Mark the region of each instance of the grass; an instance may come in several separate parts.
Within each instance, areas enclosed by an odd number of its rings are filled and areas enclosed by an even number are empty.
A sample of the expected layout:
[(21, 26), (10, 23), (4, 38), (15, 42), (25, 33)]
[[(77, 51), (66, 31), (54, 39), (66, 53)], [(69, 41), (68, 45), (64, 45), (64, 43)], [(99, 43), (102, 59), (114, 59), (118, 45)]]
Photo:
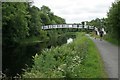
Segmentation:
[(69, 44), (65, 44), (61, 46), (50, 48), (52, 49), (46, 49), (42, 51), (42, 54), (39, 53), (34, 56), (34, 64), (32, 68), (32, 69), (25, 70), (25, 73), (21, 76), (24, 78), (103, 78), (107, 77), (107, 76), (104, 70), (103, 63), (100, 56), (99, 52), (92, 40), (85, 36), (85, 33), (76, 33), (77, 37), (76, 38), (73, 42)]
[[(103, 39), (113, 44), (114, 45), (120, 46), (120, 42), (119, 44), (120, 38), (119, 40), (110, 36), (109, 34), (106, 35), (105, 36), (104, 34)], [(94, 34), (96, 33), (92, 32), (91, 31), (90, 36), (98, 38), (100, 38), (100, 36)]]
[(120, 42), (119, 44), (120, 38), (119, 40), (110, 36), (111, 35), (105, 35), (104, 38), (105, 40), (115, 45), (120, 46)]
[(84, 79), (84, 77), (89, 78), (106, 78), (107, 76), (107, 75), (105, 71), (103, 66), (104, 64), (101, 57), (99, 52), (96, 46), (93, 42), (93, 41), (89, 39), (88, 41), (89, 45), (88, 52), (88, 57), (86, 59), (84, 65), (83, 63), (84, 70), (85, 68), (85, 72), (83, 69), (83, 75), (82, 73), (83, 77)]

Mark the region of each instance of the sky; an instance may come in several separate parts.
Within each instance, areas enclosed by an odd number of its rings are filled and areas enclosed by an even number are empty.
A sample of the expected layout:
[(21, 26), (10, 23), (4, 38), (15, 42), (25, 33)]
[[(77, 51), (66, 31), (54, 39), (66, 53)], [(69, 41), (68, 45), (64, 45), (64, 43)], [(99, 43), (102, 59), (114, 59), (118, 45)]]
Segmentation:
[(111, 5), (114, 0), (33, 0), (33, 5), (34, 5), (39, 8), (44, 5), (49, 7), (54, 14), (63, 18), (66, 20), (66, 23), (81, 23), (83, 21), (88, 21), (98, 18), (104, 18), (102, 17), (106, 18), (107, 16), (107, 12), (108, 12)]

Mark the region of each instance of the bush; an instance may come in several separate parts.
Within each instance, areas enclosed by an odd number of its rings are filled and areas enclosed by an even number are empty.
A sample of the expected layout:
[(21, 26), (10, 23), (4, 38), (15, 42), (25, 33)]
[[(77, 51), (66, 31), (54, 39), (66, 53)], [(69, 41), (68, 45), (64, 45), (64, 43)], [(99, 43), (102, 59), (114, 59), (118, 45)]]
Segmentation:
[(42, 51), (42, 54), (38, 55), (39, 53), (34, 56), (34, 64), (32, 68), (33, 69), (26, 70), (24, 74), (22, 75), (24, 79), (25, 78), (76, 78), (92, 78), (103, 77), (104, 73), (103, 75), (104, 70), (103, 69), (102, 70), (103, 66), (101, 66), (100, 58), (97, 51), (95, 46), (92, 41), (93, 40), (88, 39), (84, 34), (85, 33), (77, 33), (77, 37), (73, 42), (69, 44), (65, 44), (61, 46), (57, 47), (53, 47), (50, 49), (46, 49)]
[(42, 51), (42, 54), (38, 55), (39, 53), (35, 55), (34, 59), (34, 63), (33, 67), (30, 71), (24, 72), (26, 73), (22, 76), (24, 77), (29, 77), (38, 78), (38, 77), (42, 78), (46, 78), (46, 77), (50, 78), (53, 77), (51, 78), (66, 77), (80, 77), (80, 67), (82, 62), (86, 56), (87, 55), (87, 51), (88, 47), (87, 49), (88, 44), (86, 42), (87, 39), (83, 34), (78, 36), (80, 36), (80, 38), (76, 38), (74, 42), (70, 44), (65, 44), (62, 46), (54, 48), (54, 47), (50, 49), (46, 49)]

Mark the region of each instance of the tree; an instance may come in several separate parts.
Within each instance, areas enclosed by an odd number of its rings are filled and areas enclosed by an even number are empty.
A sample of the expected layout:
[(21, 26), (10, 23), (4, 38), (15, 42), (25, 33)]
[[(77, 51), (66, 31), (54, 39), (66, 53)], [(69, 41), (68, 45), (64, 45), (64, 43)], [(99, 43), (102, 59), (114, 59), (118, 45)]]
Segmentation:
[(47, 15), (51, 13), (51, 9), (48, 7), (44, 5), (41, 7), (41, 11), (46, 14), (47, 14)]
[(49, 25), (50, 23), (50, 19), (48, 15), (42, 12), (40, 12), (40, 15), (43, 25)]
[(2, 63), (3, 69), (2, 67), (4, 73), (5, 68), (6, 69), (8, 69), (7, 75), (9, 72), (9, 76), (10, 74), (15, 75), (11, 73), (13, 73), (17, 70), (19, 70), (17, 69), (21, 66), (17, 66), (21, 63), (19, 63), (21, 55), (24, 55), (21, 53), (17, 52), (16, 53), (14, 49), (17, 47), (18, 47), (19, 43), (22, 39), (25, 39), (28, 35), (29, 37), (28, 17), (29, 19), (28, 14), (29, 14), (28, 9), (27, 11), (29, 5), (27, 4), (29, 3), (19, 3), (13, 2), (15, 3), (9, 2), (5, 2), (7, 3), (2, 3), (2, 30), (3, 33), (2, 38), (2, 54), (3, 52), (2, 57), (3, 61)]
[(111, 8), (110, 8), (108, 13), (107, 14), (107, 18), (108, 16), (107, 21), (107, 28), (109, 32), (108, 33), (113, 37), (119, 39), (120, 37), (119, 33), (120, 31), (120, 0), (119, 2), (113, 3)]
[[(31, 44), (35, 42), (35, 44), (38, 42), (32, 41), (35, 40), (39, 42), (44, 41), (44, 42), (49, 40), (47, 39), (52, 39), (57, 41), (57, 36), (58, 34), (56, 30), (55, 36), (53, 36), (54, 32), (52, 32), (48, 33), (48, 34), (52, 36), (47, 36), (47, 32), (41, 29), (42, 25), (56, 24), (65, 23), (65, 20), (62, 18), (55, 15), (51, 11), (49, 8), (50, 7), (45, 6), (41, 7), (41, 9), (37, 8), (39, 7), (31, 6), (30, 3), (19, 3), (13, 2), (15, 3), (10, 2), (4, 3), (3, 1), (2, 6), (2, 30), (3, 34), (2, 36), (3, 38), (2, 43), (3, 41), (2, 48), (3, 56), (2, 54), (3, 62), (3, 74), (5, 70), (5, 69), (9, 69), (8, 70), (7, 74), (8, 73), (13, 76), (14, 75), (17, 73), (19, 73), (20, 69), (25, 67), (25, 64), (29, 64), (26, 62), (30, 60), (29, 58), (33, 58), (32, 57), (34, 54), (34, 52), (30, 54), (31, 53), (27, 52), (26, 51), (28, 44)], [(27, 44), (25, 44), (25, 40), (26, 41), (30, 42)], [(55, 43), (55, 41), (52, 42)], [(31, 40), (32, 38), (33, 40)], [(21, 59), (22, 57), (22, 61)]]
[(40, 14), (43, 25), (56, 24), (64, 24), (65, 22), (66, 21), (62, 18), (56, 15), (55, 16), (53, 12), (50, 11), (52, 10), (48, 7), (43, 5), (43, 7), (42, 5), (40, 12), (41, 10)]
[(64, 24), (65, 22), (66, 21), (62, 18), (55, 15), (54, 18), (54, 19), (57, 25), (58, 24)]
[(2, 6), (2, 13), (3, 17), (2, 15), (3, 22), (2, 20), (3, 24), (3, 29), (2, 27), (3, 31), (3, 43), (7, 44), (7, 43), (9, 44), (11, 42), (18, 42), (19, 40), (24, 38), (29, 35), (28, 29), (29, 30), (28, 26), (27, 17), (28, 13), (27, 8), (28, 7), (27, 3), (3, 3)]
[(29, 23), (29, 29), (30, 27), (29, 32), (30, 36), (40, 35), (39, 34), (41, 33), (39, 31), (41, 30), (42, 22), (40, 15), (40, 11), (39, 8), (38, 8), (34, 6), (33, 6), (29, 8), (29, 13), (31, 17)]

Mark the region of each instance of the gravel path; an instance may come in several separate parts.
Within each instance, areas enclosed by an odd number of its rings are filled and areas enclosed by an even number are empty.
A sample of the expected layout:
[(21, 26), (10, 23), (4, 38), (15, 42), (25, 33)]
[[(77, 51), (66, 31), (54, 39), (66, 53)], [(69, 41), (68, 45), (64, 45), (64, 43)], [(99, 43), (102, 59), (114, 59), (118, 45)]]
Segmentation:
[[(97, 47), (100, 52), (102, 58), (104, 62), (104, 66), (107, 73), (110, 79), (111, 78), (118, 78), (118, 47), (108, 42), (103, 40), (101, 42), (100, 39), (96, 39), (90, 38), (93, 40)], [(87, 36), (89, 36), (88, 34)]]

